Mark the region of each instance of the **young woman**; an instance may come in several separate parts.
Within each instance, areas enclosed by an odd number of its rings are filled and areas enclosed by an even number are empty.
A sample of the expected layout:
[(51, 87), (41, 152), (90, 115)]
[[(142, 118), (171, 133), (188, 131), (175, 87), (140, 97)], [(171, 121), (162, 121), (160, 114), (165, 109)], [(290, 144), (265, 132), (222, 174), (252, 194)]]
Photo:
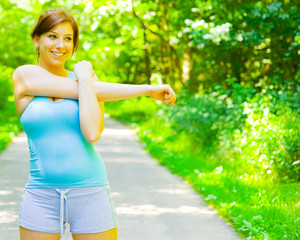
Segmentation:
[(110, 240), (117, 239), (117, 224), (115, 212), (111, 199), (105, 167), (100, 155), (96, 151), (92, 143), (98, 140), (104, 128), (104, 102), (142, 96), (148, 96), (172, 105), (175, 101), (176, 95), (168, 85), (137, 85), (119, 84), (99, 82), (90, 62), (82, 61), (74, 65), (74, 72), (69, 72), (65, 67), (65, 63), (78, 47), (78, 27), (76, 21), (66, 11), (53, 9), (48, 11), (41, 15), (31, 34), (38, 56), (38, 65), (25, 65), (16, 69), (13, 75), (14, 91), (16, 108), (24, 130), (27, 135), (30, 152), (30, 171), (20, 208), (19, 223), (21, 240), (52, 240), (63, 239), (64, 227), (69, 226), (74, 240)]

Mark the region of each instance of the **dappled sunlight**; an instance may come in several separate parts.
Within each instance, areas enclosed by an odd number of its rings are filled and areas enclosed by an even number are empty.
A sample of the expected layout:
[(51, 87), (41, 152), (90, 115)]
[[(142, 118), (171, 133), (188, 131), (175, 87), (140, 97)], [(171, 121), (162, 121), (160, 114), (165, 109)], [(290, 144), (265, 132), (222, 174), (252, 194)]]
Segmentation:
[(12, 206), (20, 204), (18, 203), (20, 202), (13, 201), (15, 202), (1, 202), (0, 200), (0, 207), (5, 206)]
[(1, 211), (0, 214), (0, 224), (9, 223), (16, 222), (17, 218), (18, 220), (18, 214), (17, 216), (16, 212), (12, 211), (8, 211), (8, 210), (6, 211)]
[(23, 135), (18, 136), (13, 139), (13, 143), (22, 143), (27, 142), (27, 138), (25, 134), (21, 134)]
[(136, 153), (136, 150), (131, 148), (128, 148), (128, 146), (124, 146), (115, 144), (109, 145), (105, 145), (105, 146), (100, 144), (100, 146), (95, 146), (95, 149), (100, 152), (105, 152), (120, 153), (125, 154), (132, 153)]
[(112, 136), (112, 135), (117, 137), (118, 139), (118, 136), (135, 136), (135, 132), (133, 130), (129, 129), (119, 129), (109, 128), (105, 128), (102, 134), (102, 135), (106, 136), (104, 135)]
[[(27, 139), (24, 133), (17, 135), (22, 129), (17, 112), (19, 102), (14, 100), (12, 77), (16, 67), (25, 64), (38, 64), (40, 47), (35, 50), (29, 33), (38, 19), (38, 14), (55, 7), (69, 12), (78, 23), (80, 31), (79, 41), (77, 46), (77, 33), (73, 31), (73, 50), (79, 49), (65, 66), (66, 58), (62, 58), (59, 65), (69, 71), (74, 71), (74, 64), (82, 60), (89, 61), (101, 84), (94, 88), (96, 96), (105, 102), (105, 128), (99, 141), (93, 144), (103, 158), (109, 181), (120, 218), (120, 239), (164, 240), (179, 239), (229, 240), (236, 239), (231, 230), (223, 232), (224, 225), (210, 206), (214, 207), (245, 239), (299, 239), (300, 177), (299, 142), (299, 82), (300, 78), (299, 63), (300, 50), (299, 1), (198, 1), (78, 0), (41, 1), (25, 0), (0, 1), (0, 94), (0, 151), (4, 150), (0, 155), (0, 239), (15, 240), (11, 233), (17, 233), (16, 224), (19, 202), (30, 171), (36, 162), (30, 161)], [(165, 84), (169, 85), (177, 95), (176, 103), (169, 105), (170, 89), (166, 91)], [(37, 86), (35, 96), (52, 95), (44, 90), (40, 93)], [(87, 160), (87, 167), (94, 163), (99, 167), (102, 161)], [(52, 43), (60, 43), (54, 35)], [(47, 167), (42, 158), (42, 169)], [(80, 122), (82, 126), (82, 113), (80, 109)], [(83, 167), (79, 172), (89, 172)], [(69, 98), (69, 90), (67, 95), (59, 97)], [(74, 167), (79, 167), (74, 159)]]
[(151, 192), (163, 193), (166, 194), (171, 194), (184, 195), (191, 192), (191, 190), (187, 189), (154, 189), (156, 190), (151, 190)]
[(121, 214), (134, 215), (145, 215), (147, 216), (152, 215), (173, 214), (179, 214), (200, 215), (214, 215), (217, 213), (208, 207), (202, 208), (182, 205), (177, 208), (168, 208), (160, 207), (153, 205), (149, 204), (141, 205), (135, 205), (123, 204), (116, 208), (118, 214), (123, 215)]
[(123, 194), (119, 192), (111, 192), (111, 194), (112, 198), (119, 197), (121, 197)]
[(0, 195), (4, 195), (5, 196), (10, 195), (14, 192), (13, 191), (5, 190), (0, 190)]

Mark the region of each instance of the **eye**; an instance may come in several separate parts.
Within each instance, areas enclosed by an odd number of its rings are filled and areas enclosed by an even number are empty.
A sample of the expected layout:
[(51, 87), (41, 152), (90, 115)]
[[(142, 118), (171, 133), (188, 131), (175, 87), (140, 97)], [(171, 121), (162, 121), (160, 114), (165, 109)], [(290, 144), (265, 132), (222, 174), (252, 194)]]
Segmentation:
[(51, 34), (51, 35), (48, 36), (49, 38), (56, 39), (56, 35)]
[(66, 37), (65, 40), (67, 41), (71, 41), (73, 39), (70, 37)]

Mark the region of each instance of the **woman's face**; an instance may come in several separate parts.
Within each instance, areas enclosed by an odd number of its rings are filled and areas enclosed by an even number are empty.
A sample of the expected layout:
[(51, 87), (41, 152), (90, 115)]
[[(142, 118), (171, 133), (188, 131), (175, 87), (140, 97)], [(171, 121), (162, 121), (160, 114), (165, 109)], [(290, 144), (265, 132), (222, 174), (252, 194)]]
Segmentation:
[(39, 52), (39, 64), (44, 66), (51, 67), (55, 67), (64, 66), (67, 59), (71, 56), (73, 49), (73, 30), (71, 24), (67, 22), (56, 25), (53, 29), (51, 29), (47, 32), (38, 37), (38, 36), (34, 37), (33, 42), (34, 40), (34, 45), (38, 48)]

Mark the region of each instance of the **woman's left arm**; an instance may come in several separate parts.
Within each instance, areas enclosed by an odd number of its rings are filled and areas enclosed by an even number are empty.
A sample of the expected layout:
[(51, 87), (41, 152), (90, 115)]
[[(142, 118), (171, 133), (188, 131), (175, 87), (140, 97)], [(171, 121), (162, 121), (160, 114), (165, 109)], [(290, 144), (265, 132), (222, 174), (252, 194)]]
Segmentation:
[(137, 97), (142, 96), (148, 96), (152, 98), (163, 102), (167, 104), (173, 105), (176, 100), (176, 95), (172, 89), (169, 85), (146, 85), (124, 84), (118, 83), (100, 82), (97, 76), (95, 74), (93, 78), (94, 80), (94, 84), (96, 95), (99, 101), (103, 101), (103, 102), (120, 100)]
[(82, 61), (74, 65), (74, 72), (78, 80), (78, 91), (79, 113), (80, 125), (81, 131), (83, 135), (88, 142), (94, 142), (98, 141), (104, 128), (104, 107), (103, 103), (99, 103), (95, 92), (93, 78), (92, 79), (93, 71), (92, 66), (90, 62)]

